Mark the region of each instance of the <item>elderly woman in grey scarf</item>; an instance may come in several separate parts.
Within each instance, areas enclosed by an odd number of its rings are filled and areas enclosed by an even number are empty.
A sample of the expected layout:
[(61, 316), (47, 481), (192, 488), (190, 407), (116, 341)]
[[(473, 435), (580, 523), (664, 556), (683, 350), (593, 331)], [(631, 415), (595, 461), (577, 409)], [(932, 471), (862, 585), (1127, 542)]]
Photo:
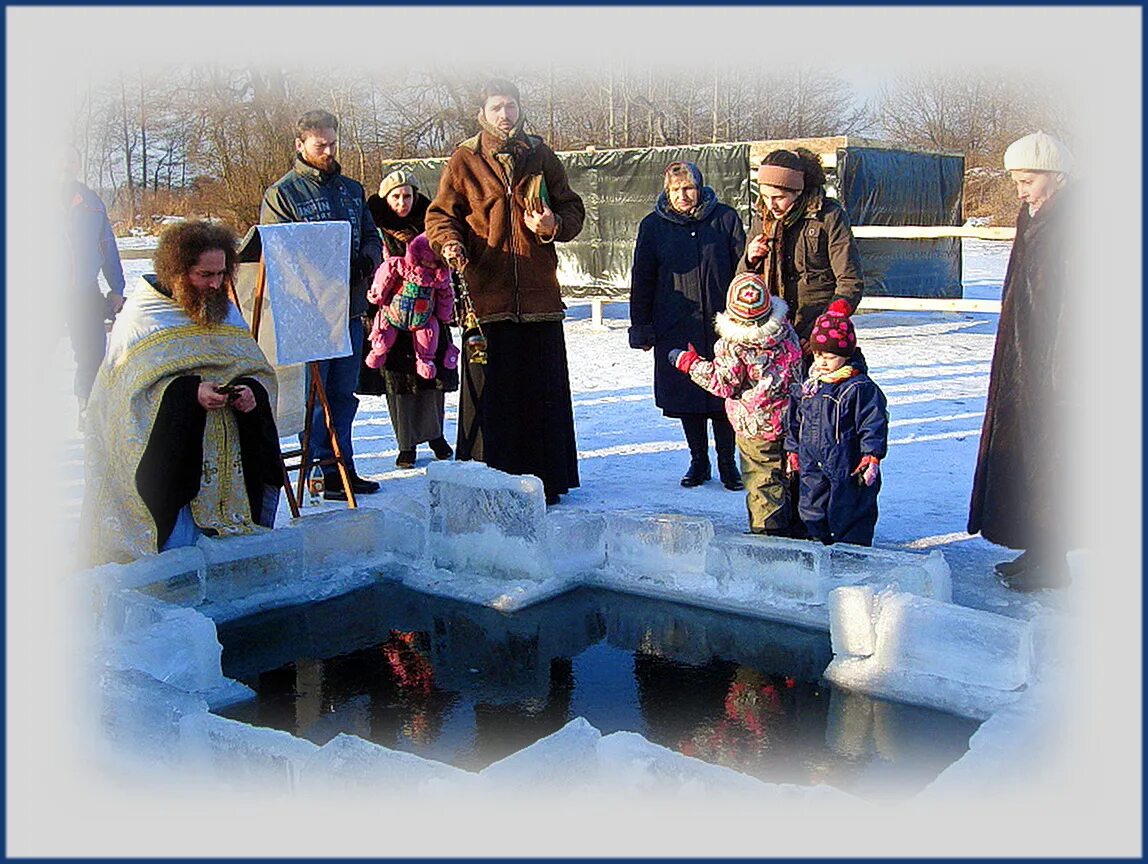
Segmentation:
[(700, 486), (712, 477), (708, 451), (707, 419), (712, 425), (719, 473), (723, 485), (732, 492), (744, 488), (736, 463), (735, 433), (724, 412), (723, 401), (696, 386), (668, 362), (667, 351), (690, 344), (700, 353), (712, 357), (715, 340), (714, 316), (725, 309), (727, 289), (745, 248), (745, 232), (736, 210), (718, 201), (714, 189), (705, 185), (700, 169), (691, 162), (672, 162), (664, 171), (664, 186), (655, 203), (654, 210), (640, 222), (634, 252), (630, 296), (631, 325), (629, 335), (631, 347), (654, 351), (654, 401), (667, 417), (680, 419), (690, 453), (690, 465), (679, 483), (686, 488)]

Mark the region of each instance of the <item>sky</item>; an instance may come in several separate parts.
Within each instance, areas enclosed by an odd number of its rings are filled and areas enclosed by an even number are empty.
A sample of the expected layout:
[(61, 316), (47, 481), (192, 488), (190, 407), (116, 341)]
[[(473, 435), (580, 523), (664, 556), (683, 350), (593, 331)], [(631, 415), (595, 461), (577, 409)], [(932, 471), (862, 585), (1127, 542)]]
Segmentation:
[[(1077, 308), (1081, 338), (1098, 349), (1086, 354), (1093, 387), (1081, 395), (1081, 425), (1103, 405), (1104, 427), (1090, 430), (1120, 449), (1100, 444), (1094, 457), (1108, 466), (1114, 452), (1123, 482), (1103, 491), (1109, 506), (1080, 518), (1105, 521), (1123, 543), (1097, 553), (1101, 579), (1094, 594), (1084, 593), (1081, 614), (1096, 624), (1098, 654), (1117, 671), (1123, 655), (1105, 622), (1114, 614), (1140, 609), (1141, 374), (1139, 328), (1112, 339), (1115, 322), (1141, 321), (1141, 201), (1138, 195), (1112, 195), (1111, 190), (1142, 189), (1141, 11), (1139, 7), (627, 7), (204, 7), (7, 8), (7, 284), (6, 299), (8, 684), (24, 697), (10, 712), (9, 735), (27, 733), (20, 750), (41, 754), (31, 770), (9, 777), (7, 834), (10, 854), (38, 854), (63, 820), (98, 828), (103, 843), (113, 842), (121, 824), (115, 794), (84, 788), (70, 772), (70, 744), (51, 721), (64, 715), (66, 695), (43, 683), (69, 680), (67, 631), (59, 618), (70, 600), (53, 522), (44, 518), (42, 471), (60, 457), (45, 429), (72, 423), (63, 407), (46, 398), (35, 372), (35, 358), (43, 356), (43, 331), (62, 319), (61, 300), (48, 286), (62, 283), (53, 210), (37, 155), (63, 138), (71, 96), (78, 84), (123, 70), (181, 62), (271, 62), (314, 69), (358, 58), (381, 64), (423, 62), (428, 54), (465, 61), (496, 56), (537, 64), (549, 58), (593, 64), (625, 56), (689, 62), (708, 51), (749, 63), (803, 63), (810, 54), (832, 59), (858, 83), (938, 66), (977, 69), (988, 63), (1002, 75), (1035, 71), (1064, 79), (1064, 98), (1075, 106), (1082, 132), (1074, 155), (1089, 179), (1079, 192), (1082, 248), (1106, 250), (1088, 257)], [(1066, 811), (1045, 814), (1048, 826), (1066, 835), (1065, 854), (1105, 842), (1108, 849), (1139, 849), (1139, 826), (1115, 821), (1120, 808), (1090, 807), (1087, 819), (1075, 818), (1086, 804), (1080, 793), (1065, 799)], [(1140, 769), (1139, 747), (1110, 751), (1100, 764), (1123, 776)], [(144, 835), (186, 829), (188, 816), (176, 805), (167, 818), (136, 827)], [(255, 825), (282, 827), (281, 815), (264, 806)], [(232, 852), (247, 832), (234, 828), (217, 838)], [(36, 664), (10, 650), (22, 644), (37, 644)], [(1092, 471), (1095, 498), (1111, 473)], [(1002, 838), (985, 833), (988, 852)], [(1118, 686), (1140, 688), (1139, 676)]]

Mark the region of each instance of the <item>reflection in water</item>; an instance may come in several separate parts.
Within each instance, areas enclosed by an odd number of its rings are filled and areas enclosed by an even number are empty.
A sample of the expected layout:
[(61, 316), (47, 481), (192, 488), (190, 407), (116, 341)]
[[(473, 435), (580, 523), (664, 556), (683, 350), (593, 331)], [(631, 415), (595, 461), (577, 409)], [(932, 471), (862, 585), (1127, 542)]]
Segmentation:
[(835, 690), (819, 679), (831, 656), (827, 634), (749, 618), (599, 590), (580, 589), (513, 614), (420, 594), (389, 582), (308, 606), (277, 610), (219, 625), (225, 673), (252, 686), (258, 697), (222, 712), (250, 723), (282, 729), (323, 745), (341, 731), (476, 771), (556, 731), (578, 715), (605, 733), (628, 729), (682, 753), (775, 782), (803, 784), (827, 783), (867, 796), (913, 794), (965, 751), (976, 722)]

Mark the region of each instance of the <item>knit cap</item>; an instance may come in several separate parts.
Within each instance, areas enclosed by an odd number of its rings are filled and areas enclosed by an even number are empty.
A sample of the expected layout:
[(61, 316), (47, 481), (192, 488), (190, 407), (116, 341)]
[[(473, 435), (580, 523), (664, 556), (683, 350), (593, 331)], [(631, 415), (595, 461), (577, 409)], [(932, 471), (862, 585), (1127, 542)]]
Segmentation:
[(731, 282), (727, 294), (726, 311), (737, 318), (749, 322), (757, 323), (762, 322), (769, 317), (772, 308), (771, 299), (766, 283), (762, 276), (754, 273), (743, 273), (736, 276)]
[(1006, 149), (1003, 159), (1006, 170), (1042, 171), (1069, 174), (1073, 166), (1073, 156), (1065, 144), (1042, 130), (1017, 139)]
[(378, 194), (380, 198), (385, 198), (391, 191), (402, 186), (410, 186), (412, 191), (419, 190), (419, 185), (413, 173), (401, 169), (392, 172), (385, 176), (380, 183)]
[(831, 303), (824, 313), (817, 318), (812, 329), (808, 342), (810, 351), (833, 354), (849, 358), (856, 348), (856, 334), (850, 318), (849, 302), (839, 298)]

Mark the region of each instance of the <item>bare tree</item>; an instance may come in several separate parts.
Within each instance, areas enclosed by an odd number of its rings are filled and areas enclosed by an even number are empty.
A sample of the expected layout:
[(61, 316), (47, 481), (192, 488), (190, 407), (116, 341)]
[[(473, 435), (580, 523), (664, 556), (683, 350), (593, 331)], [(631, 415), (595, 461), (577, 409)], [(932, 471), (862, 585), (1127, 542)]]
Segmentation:
[(911, 147), (956, 151), (965, 154), (969, 166), (999, 166), (1003, 151), (1012, 140), (1038, 128), (1064, 134), (1064, 119), (1056, 101), (1037, 82), (986, 71), (971, 73), (965, 70), (932, 71), (900, 77), (884, 87), (879, 97), (877, 114), (884, 134), (891, 142)]

